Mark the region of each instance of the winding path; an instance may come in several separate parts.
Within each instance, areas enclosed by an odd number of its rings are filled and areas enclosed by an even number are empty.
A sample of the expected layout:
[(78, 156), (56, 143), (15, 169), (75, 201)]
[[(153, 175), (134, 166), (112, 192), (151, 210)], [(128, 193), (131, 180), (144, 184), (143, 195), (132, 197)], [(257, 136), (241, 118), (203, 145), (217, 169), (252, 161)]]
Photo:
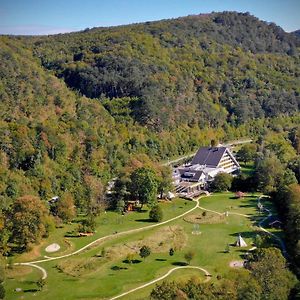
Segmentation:
[(179, 269), (197, 269), (205, 273), (206, 279), (204, 282), (208, 282), (211, 278), (211, 274), (205, 269), (197, 266), (181, 266), (173, 268), (172, 269), (162, 276), (151, 281), (136, 288), (132, 289), (128, 291), (118, 295), (112, 298), (110, 298), (110, 300), (114, 300), (120, 298), (138, 290), (144, 288), (157, 282), (164, 279), (170, 275), (170, 274)]
[[(272, 212), (268, 209), (262, 206), (262, 209), (268, 213), (268, 215), (260, 221), (259, 220), (258, 226), (260, 229), (262, 231), (270, 235), (278, 241), (282, 250), (283, 255), (286, 256), (287, 254), (286, 247), (282, 239), (273, 233), (263, 227), (262, 225), (268, 218), (272, 217)], [(224, 215), (224, 213), (222, 213), (199, 206), (199, 201), (198, 203), (198, 208), (202, 209), (202, 210), (211, 212), (215, 213), (219, 215)], [(233, 212), (228, 212), (228, 215), (237, 215), (242, 216), (248, 218), (252, 217), (251, 216), (244, 214), (237, 213)], [(265, 196), (263, 195), (257, 198), (258, 205), (261, 205), (261, 199)]]
[[(260, 229), (270, 235), (278, 241), (281, 247), (283, 255), (286, 257), (287, 255), (286, 247), (282, 239), (273, 233), (269, 231), (263, 227), (262, 226), (262, 225), (266, 220), (272, 216), (272, 212), (268, 209), (264, 207), (263, 206), (263, 211), (264, 209), (267, 213), (268, 211), (268, 215), (259, 222), (259, 224), (258, 224)], [(261, 198), (264, 196), (260, 196), (258, 199), (258, 204), (261, 204)]]
[(36, 265), (32, 263), (16, 263), (13, 265), (17, 265), (28, 266), (33, 267), (39, 269), (42, 273), (43, 274), (42, 278), (44, 281), (47, 277), (47, 273), (45, 269), (40, 266)]

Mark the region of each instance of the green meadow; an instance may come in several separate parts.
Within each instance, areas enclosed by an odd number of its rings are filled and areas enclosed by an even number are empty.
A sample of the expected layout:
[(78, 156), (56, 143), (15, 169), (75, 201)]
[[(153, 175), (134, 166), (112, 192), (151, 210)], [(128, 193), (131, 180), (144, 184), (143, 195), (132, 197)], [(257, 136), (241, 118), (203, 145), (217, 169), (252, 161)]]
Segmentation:
[[(199, 198), (199, 205), (203, 208), (222, 213), (229, 212), (228, 217), (216, 215), (213, 223), (209, 222), (212, 212), (204, 212), (200, 207), (186, 215), (170, 222), (136, 232), (119, 235), (117, 233), (154, 224), (148, 221), (148, 212), (130, 212), (123, 216), (113, 212), (102, 213), (97, 220), (97, 231), (92, 237), (66, 237), (77, 225), (73, 223), (58, 229), (48, 239), (28, 253), (15, 257), (14, 261), (22, 262), (41, 259), (46, 255), (50, 257), (64, 255), (75, 251), (95, 240), (110, 234), (112, 237), (94, 244), (78, 254), (52, 261), (43, 262), (38, 264), (46, 270), (48, 274), (45, 285), (42, 291), (38, 291), (36, 281), (42, 276), (40, 271), (27, 266), (14, 266), (8, 272), (8, 276), (5, 284), (8, 295), (7, 299), (107, 299), (142, 285), (165, 274), (174, 267), (186, 265), (184, 254), (191, 249), (195, 255), (189, 265), (194, 266), (199, 266), (207, 270), (212, 276), (211, 281), (217, 280), (217, 277), (230, 277), (232, 272), (230, 262), (242, 259), (249, 248), (253, 247), (253, 240), (259, 231), (258, 222), (266, 216), (257, 210), (257, 195), (247, 195), (239, 200), (231, 193), (221, 193)], [(197, 203), (179, 198), (171, 202), (160, 203), (164, 213), (163, 222), (180, 215), (194, 207)], [(205, 281), (204, 272), (187, 268), (173, 272), (167, 279), (174, 280), (185, 280), (194, 275)], [(154, 284), (127, 295), (123, 299), (147, 299)], [(53, 242), (57, 242), (62, 246), (61, 250), (53, 254), (45, 253), (44, 248)], [(138, 255), (140, 247), (145, 244), (151, 248), (151, 255), (144, 259)], [(247, 248), (240, 248), (233, 246), (239, 232), (248, 244)], [(195, 219), (202, 218), (201, 225), (188, 221), (191, 214)], [(169, 255), (169, 248), (175, 248), (174, 256)], [(270, 208), (271, 204), (266, 199), (262, 202)], [(229, 243), (229, 253), (224, 252)], [(21, 292), (16, 292), (15, 288), (22, 288)], [(238, 272), (248, 272), (242, 268)], [(207, 216), (208, 223), (204, 222)]]

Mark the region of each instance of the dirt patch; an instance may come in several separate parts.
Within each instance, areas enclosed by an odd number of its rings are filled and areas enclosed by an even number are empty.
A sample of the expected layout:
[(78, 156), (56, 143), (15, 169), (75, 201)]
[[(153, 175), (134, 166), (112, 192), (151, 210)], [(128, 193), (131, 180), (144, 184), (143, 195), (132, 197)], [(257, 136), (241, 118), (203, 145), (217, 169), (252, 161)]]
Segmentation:
[(33, 245), (33, 248), (28, 252), (26, 252), (20, 255), (16, 261), (16, 262), (21, 261), (31, 261), (36, 259), (41, 256), (41, 248), (45, 246), (45, 241), (43, 241), (38, 245)]
[(226, 219), (225, 215), (221, 215), (210, 212), (204, 211), (205, 212), (195, 214), (191, 214), (185, 217), (184, 218), (185, 221), (190, 223), (197, 224), (213, 224), (224, 223)]
[(122, 259), (126, 259), (127, 255), (132, 255), (136, 258), (140, 249), (144, 244), (150, 247), (152, 253), (157, 253), (168, 252), (171, 247), (178, 250), (182, 249), (187, 244), (187, 236), (184, 230), (181, 226), (166, 226), (161, 228), (151, 235), (136, 241), (114, 245), (105, 249), (104, 253), (100, 253), (94, 257), (88, 258), (70, 258), (67, 260), (59, 263), (56, 267), (58, 270), (66, 274), (77, 277), (97, 271), (100, 268), (106, 263)]
[(246, 261), (237, 260), (235, 261), (231, 261), (229, 264), (230, 267), (233, 268), (243, 268), (244, 266), (244, 262)]
[(99, 258), (93, 257), (89, 258), (82, 258), (78, 259), (78, 258), (69, 259), (60, 263), (56, 265), (56, 268), (60, 271), (71, 276), (76, 277), (92, 272), (96, 270), (103, 264), (104, 260), (99, 260)]
[(5, 273), (6, 273), (6, 277), (10, 279), (19, 278), (25, 276), (29, 274), (33, 271), (32, 267), (26, 266), (22, 266), (22, 265), (20, 266), (13, 266), (13, 268), (6, 268)]
[(182, 249), (186, 244), (187, 240), (187, 236), (184, 230), (181, 226), (167, 226), (163, 227), (154, 233), (154, 234), (140, 240), (127, 243), (123, 244), (118, 244), (108, 248), (106, 253), (106, 257), (111, 260), (119, 259), (125, 257), (129, 254), (138, 254), (141, 247), (145, 245), (150, 247), (152, 253), (157, 253), (168, 252), (171, 247), (178, 250)]

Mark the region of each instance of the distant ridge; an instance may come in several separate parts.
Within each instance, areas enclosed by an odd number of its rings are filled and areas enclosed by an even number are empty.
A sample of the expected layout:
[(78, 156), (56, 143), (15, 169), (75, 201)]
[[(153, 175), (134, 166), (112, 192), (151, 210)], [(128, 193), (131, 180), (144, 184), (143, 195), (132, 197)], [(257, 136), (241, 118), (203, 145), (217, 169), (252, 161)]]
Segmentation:
[(298, 30), (297, 30), (293, 32), (290, 33), (300, 38), (300, 29)]

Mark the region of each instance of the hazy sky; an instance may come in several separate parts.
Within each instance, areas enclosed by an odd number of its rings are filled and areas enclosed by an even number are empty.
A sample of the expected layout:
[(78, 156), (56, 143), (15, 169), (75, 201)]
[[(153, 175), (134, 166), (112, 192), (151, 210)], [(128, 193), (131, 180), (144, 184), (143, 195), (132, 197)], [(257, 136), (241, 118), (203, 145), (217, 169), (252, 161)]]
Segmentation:
[(207, 13), (214, 11), (233, 11), (245, 12), (247, 11), (265, 21), (274, 22), (288, 32), (300, 29), (300, 0), (79, 0), (53, 0), (49, 1), (45, 0), (0, 0), (0, 33), (5, 34), (50, 34), (81, 30), (90, 27), (105, 26), (125, 24), (185, 16), (191, 14)]

